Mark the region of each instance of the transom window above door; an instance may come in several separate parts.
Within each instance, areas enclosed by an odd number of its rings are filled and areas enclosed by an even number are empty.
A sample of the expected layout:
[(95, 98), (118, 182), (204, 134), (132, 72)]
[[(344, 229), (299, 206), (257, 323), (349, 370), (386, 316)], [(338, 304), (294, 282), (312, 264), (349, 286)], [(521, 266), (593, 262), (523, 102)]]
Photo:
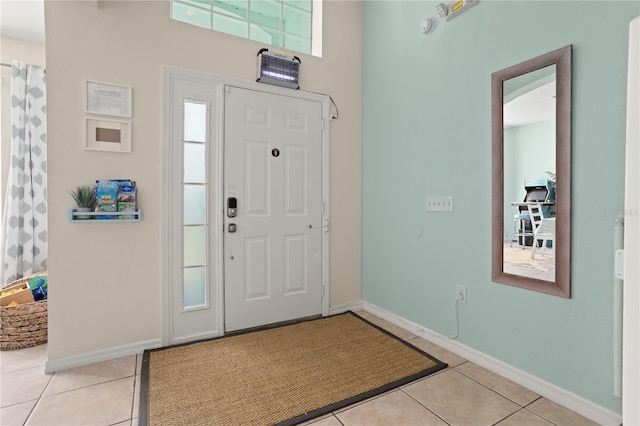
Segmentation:
[(319, 38), (321, 25), (317, 22), (320, 18), (321, 0), (311, 0), (172, 0), (171, 15), (172, 19), (279, 47), (303, 53), (321, 56)]

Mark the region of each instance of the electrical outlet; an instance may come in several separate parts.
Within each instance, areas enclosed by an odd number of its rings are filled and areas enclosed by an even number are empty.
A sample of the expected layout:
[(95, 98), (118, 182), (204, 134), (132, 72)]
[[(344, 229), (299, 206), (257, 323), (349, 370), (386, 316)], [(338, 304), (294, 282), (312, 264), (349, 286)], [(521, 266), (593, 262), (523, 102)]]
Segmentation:
[(466, 293), (466, 287), (461, 285), (457, 285), (456, 292), (456, 298), (457, 302), (461, 303), (466, 304), (467, 300)]
[(453, 196), (434, 196), (432, 197), (427, 197), (426, 202), (426, 211), (445, 212), (453, 212)]

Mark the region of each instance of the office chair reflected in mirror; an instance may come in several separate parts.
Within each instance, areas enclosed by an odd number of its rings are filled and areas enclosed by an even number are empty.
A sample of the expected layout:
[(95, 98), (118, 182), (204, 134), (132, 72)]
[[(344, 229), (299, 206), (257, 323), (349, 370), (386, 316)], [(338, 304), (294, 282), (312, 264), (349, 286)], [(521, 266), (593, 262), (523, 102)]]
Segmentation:
[(527, 205), (529, 212), (533, 234), (533, 240), (531, 258), (534, 259), (537, 249), (542, 248), (541, 256), (544, 255), (547, 248), (551, 248), (551, 256), (555, 259), (554, 253), (555, 245), (555, 218), (545, 218), (543, 211), (542, 206), (538, 204)]

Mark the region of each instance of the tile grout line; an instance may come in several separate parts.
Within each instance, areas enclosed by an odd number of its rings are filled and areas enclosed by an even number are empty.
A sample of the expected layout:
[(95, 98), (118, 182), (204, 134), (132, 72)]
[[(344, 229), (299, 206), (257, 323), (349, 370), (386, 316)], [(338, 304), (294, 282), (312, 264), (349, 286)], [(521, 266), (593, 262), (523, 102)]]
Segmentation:
[(136, 386), (138, 383), (138, 362), (139, 356), (140, 355), (136, 354), (134, 369), (134, 379), (132, 397), (131, 407), (130, 414), (130, 424), (132, 425), (135, 414), (134, 411), (135, 406), (136, 390)]
[[(456, 372), (473, 381), (479, 384), (487, 389), (508, 400), (519, 406), (520, 408), (524, 408), (543, 397), (525, 387), (525, 389), (539, 396), (529, 403), (525, 405), (521, 405), (519, 402), (515, 401), (508, 396), (503, 394), (496, 390), (486, 385), (480, 381), (472, 377), (457, 369), (460, 366), (456, 366), (454, 369)], [(509, 380), (501, 376), (498, 377)]]
[(433, 414), (435, 416), (443, 422), (448, 425), (452, 425), (446, 421), (446, 420), (436, 413), (428, 408), (428, 407), (408, 393), (404, 390), (404, 386), (399, 389), (406, 395), (426, 410)]
[(496, 423), (496, 424), (512, 416), (518, 412), (524, 410), (530, 413), (543, 419), (552, 424), (558, 426), (554, 422), (547, 418), (542, 415), (528, 409), (526, 409), (544, 397), (539, 395), (527, 388), (526, 389), (539, 396), (532, 401), (524, 405), (521, 404), (504, 395), (472, 377), (465, 374), (461, 371), (457, 371), (457, 365), (453, 370), (467, 378), (477, 383), (485, 388), (506, 399), (512, 402), (520, 407), (518, 410)]
[[(31, 409), (24, 422), (23, 425), (26, 425), (31, 417), (32, 417), (34, 412), (40, 401), (43, 397), (44, 393), (51, 383), (56, 373), (54, 371), (52, 374), (51, 372), (49, 379), (46, 384), (43, 388), (35, 403)], [(44, 366), (43, 364), (42, 369), (44, 370)], [(46, 374), (43, 370), (43, 375), (44, 373), (46, 376)]]
[[(105, 384), (127, 379), (133, 377), (133, 386), (132, 393), (131, 408), (129, 411), (130, 416), (133, 412), (133, 408), (135, 400), (135, 392), (136, 372), (134, 367), (133, 375), (126, 376), (112, 379), (72, 389), (67, 390), (46, 396), (43, 395), (50, 383), (55, 373), (52, 373), (52, 376), (47, 384), (43, 390), (41, 394), (26, 420), (23, 426), (26, 424), (33, 414), (39, 402), (44, 398), (55, 397), (77, 391), (103, 385)], [(128, 419), (124, 419), (108, 426), (116, 425), (127, 421), (131, 424), (133, 420), (133, 417), (130, 417)]]
[(552, 424), (557, 426), (557, 424), (543, 415), (531, 410), (527, 408), (531, 406), (536, 402), (541, 400), (545, 398), (542, 396), (538, 396), (540, 397), (536, 399), (530, 403), (523, 407), (523, 409), (530, 413), (543, 419)]
[(73, 392), (98, 386), (109, 383), (131, 378), (133, 377), (135, 382), (135, 374), (130, 375), (114, 378), (109, 379), (95, 383), (90, 384), (62, 391), (50, 395), (38, 397), (38, 401), (43, 398), (48, 398)]
[(496, 426), (500, 424), (502, 422), (512, 417), (523, 410), (525, 409), (522, 406), (521, 408), (513, 413), (502, 419), (501, 419), (494, 423), (493, 424), (492, 426)]
[[(411, 384), (409, 384), (402, 386), (398, 389), (410, 398), (439, 419), (444, 423), (451, 426), (446, 420), (429, 408), (420, 401), (413, 397), (412, 395), (405, 391), (405, 388)], [(447, 367), (447, 368), (425, 377), (420, 380), (410, 383), (416, 383), (421, 381), (425, 381), (431, 378), (449, 371), (453, 371), (455, 367)], [(470, 361), (466, 361), (459, 365), (465, 364)]]
[[(457, 370), (458, 365), (456, 367), (443, 370), (438, 373), (447, 372), (454, 372), (476, 383), (498, 396), (503, 398), (508, 401), (516, 405), (518, 408), (517, 410), (505, 417), (501, 419), (496, 423), (498, 423), (502, 421), (520, 411), (525, 408), (525, 407), (505, 396), (495, 390), (476, 380), (468, 376)], [(406, 392), (404, 392), (417, 402), (428, 410), (432, 412), (431, 410), (419, 401), (414, 398)], [(469, 360), (464, 363), (460, 364), (461, 365), (469, 363)], [(427, 379), (432, 376), (429, 376), (424, 379)], [(440, 418), (435, 412), (434, 414)], [(404, 391), (403, 387), (400, 389)]]
[(340, 419), (335, 412), (332, 412), (332, 417), (336, 419), (340, 425), (345, 426), (343, 422)]

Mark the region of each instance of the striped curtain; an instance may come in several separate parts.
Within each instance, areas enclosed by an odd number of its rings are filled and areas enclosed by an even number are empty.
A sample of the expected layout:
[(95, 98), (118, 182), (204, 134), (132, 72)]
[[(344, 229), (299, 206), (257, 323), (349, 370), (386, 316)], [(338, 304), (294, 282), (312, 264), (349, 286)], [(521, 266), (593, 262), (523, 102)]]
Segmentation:
[(14, 61), (12, 65), (11, 92), (11, 156), (8, 174), (7, 191), (4, 219), (5, 223), (3, 261), (0, 283), (6, 284), (46, 268), (47, 254), (47, 203), (46, 194), (47, 172), (46, 115), (46, 73), (44, 68)]

